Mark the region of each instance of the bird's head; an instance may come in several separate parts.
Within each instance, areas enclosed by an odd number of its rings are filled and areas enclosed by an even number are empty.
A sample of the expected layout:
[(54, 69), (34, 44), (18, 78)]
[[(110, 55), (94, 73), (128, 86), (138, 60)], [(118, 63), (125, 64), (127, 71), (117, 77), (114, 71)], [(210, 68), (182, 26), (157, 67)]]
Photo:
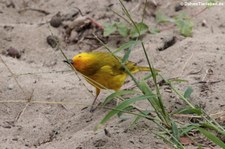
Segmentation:
[(88, 53), (81, 53), (75, 56), (70, 60), (66, 61), (66, 63), (72, 64), (76, 70), (84, 74), (88, 74), (92, 71), (93, 71), (92, 69), (94, 68), (96, 61), (96, 56), (95, 58), (92, 54)]

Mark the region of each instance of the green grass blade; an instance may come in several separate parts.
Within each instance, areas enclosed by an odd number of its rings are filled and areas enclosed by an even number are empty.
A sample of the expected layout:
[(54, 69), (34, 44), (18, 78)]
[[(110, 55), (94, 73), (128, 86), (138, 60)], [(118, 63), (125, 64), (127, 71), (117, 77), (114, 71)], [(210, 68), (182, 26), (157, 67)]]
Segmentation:
[(125, 53), (124, 57), (123, 55), (122, 63), (124, 63), (125, 65), (125, 63), (128, 59), (131, 52), (131, 50), (133, 47), (132, 45)]
[(214, 130), (218, 132), (224, 136), (225, 138), (225, 131), (222, 130), (217, 127), (211, 123), (211, 124), (207, 122), (206, 123), (202, 123), (201, 126), (207, 128)]
[(202, 134), (214, 143), (222, 148), (224, 148), (225, 149), (225, 143), (222, 141), (217, 137), (216, 136), (205, 129), (200, 127), (196, 127)]
[(190, 87), (188, 87), (185, 92), (184, 95), (185, 98), (190, 98), (191, 95), (193, 91), (194, 90)]
[[(132, 123), (129, 125), (132, 126), (138, 122), (141, 118), (144, 118), (141, 116), (136, 116)], [(140, 114), (148, 116), (147, 115), (151, 112), (149, 111), (142, 111), (144, 112), (140, 112)]]
[(189, 125), (185, 127), (180, 129), (180, 136), (182, 136), (186, 134), (189, 134), (187, 133), (194, 129), (196, 129), (196, 126), (198, 125)]
[(107, 114), (100, 122), (100, 124), (104, 124), (112, 117), (120, 112), (127, 107), (131, 105), (129, 104), (135, 103), (137, 101), (143, 100), (147, 98), (149, 98), (149, 96), (144, 95), (140, 95), (142, 96), (139, 96), (132, 98), (126, 100), (122, 102), (116, 107)]
[(157, 97), (152, 91), (146, 83), (145, 81), (140, 81), (139, 86), (141, 91), (146, 95), (150, 95), (152, 98), (152, 100), (148, 99), (149, 103), (150, 102), (154, 109), (158, 109), (160, 106), (159, 105), (159, 101), (158, 103)]
[(138, 40), (131, 40), (128, 42), (123, 44), (113, 52), (114, 54), (118, 52), (122, 51), (131, 47), (134, 47), (139, 43), (141, 42)]
[(146, 82), (142, 81), (139, 83), (140, 88), (145, 95), (151, 95), (152, 98), (148, 98), (148, 100), (156, 111), (158, 111), (157, 113), (160, 111), (164, 113), (160, 113), (164, 115), (165, 113), (163, 104), (158, 100), (157, 95), (154, 94), (149, 87)]
[(147, 99), (151, 105), (154, 109), (158, 117), (169, 127), (171, 127), (171, 123), (169, 115), (166, 111), (165, 107), (164, 107), (163, 103), (158, 96), (153, 93), (150, 88), (147, 84), (146, 82), (142, 81), (139, 84), (140, 90), (146, 95), (150, 95), (151, 97), (152, 98), (147, 98)]
[(172, 139), (170, 139), (166, 136), (156, 133), (153, 133), (164, 141), (164, 142), (172, 145), (174, 149), (184, 149), (184, 147), (182, 145), (181, 143), (178, 147), (176, 143), (175, 145), (175, 143), (170, 140)]
[(134, 107), (130, 105), (130, 106), (127, 107), (122, 110), (124, 111), (118, 111), (120, 112), (116, 115), (120, 118), (122, 119), (126, 119), (128, 118), (123, 118), (122, 115), (123, 113), (127, 113), (132, 110), (134, 109)]
[(173, 139), (172, 140), (175, 145), (176, 143), (176, 146), (180, 146), (180, 141), (179, 143), (180, 137), (180, 135), (179, 130), (175, 122), (173, 121), (171, 121), (172, 127), (172, 131)]
[(172, 78), (168, 80), (170, 83), (175, 82), (180, 83), (185, 82), (189, 82), (187, 80), (176, 78)]
[[(141, 79), (142, 81), (147, 80), (153, 77), (152, 73), (150, 71), (150, 73), (146, 75)], [(158, 74), (158, 72), (161, 70), (155, 69), (154, 69), (156, 77)]]
[(197, 108), (187, 107), (186, 108), (182, 108), (177, 110), (178, 111), (176, 111), (171, 114), (195, 114), (199, 115), (203, 114), (201, 110), (202, 109)]
[(102, 104), (102, 106), (104, 106), (108, 103), (114, 99), (114, 98), (123, 96), (124, 95), (137, 93), (133, 90), (120, 90), (118, 91), (117, 91), (109, 95)]

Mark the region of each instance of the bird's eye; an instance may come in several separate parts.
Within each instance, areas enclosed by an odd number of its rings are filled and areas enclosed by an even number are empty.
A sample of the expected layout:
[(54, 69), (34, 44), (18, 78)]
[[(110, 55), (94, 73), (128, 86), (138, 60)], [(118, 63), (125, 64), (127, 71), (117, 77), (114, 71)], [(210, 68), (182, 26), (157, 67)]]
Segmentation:
[(82, 56), (77, 56), (80, 58)]

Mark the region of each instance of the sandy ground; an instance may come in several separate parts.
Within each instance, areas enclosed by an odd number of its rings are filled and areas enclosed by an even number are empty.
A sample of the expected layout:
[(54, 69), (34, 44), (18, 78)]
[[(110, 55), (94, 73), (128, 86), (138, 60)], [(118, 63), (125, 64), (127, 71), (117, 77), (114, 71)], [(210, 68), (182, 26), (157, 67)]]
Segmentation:
[[(62, 62), (64, 59), (59, 51), (50, 47), (45, 39), (52, 33), (60, 39), (62, 47), (68, 57), (72, 57), (79, 52), (92, 50), (100, 46), (87, 40), (78, 44), (70, 42), (66, 43), (64, 39), (63, 28), (54, 28), (49, 25), (51, 18), (59, 12), (63, 15), (69, 15), (73, 14), (77, 11), (75, 7), (80, 8), (84, 15), (91, 17), (101, 24), (101, 23), (119, 19), (108, 9), (111, 7), (116, 10), (121, 10), (118, 1), (104, 0), (106, 1), (94, 0), (21, 0), (0, 0), (0, 49), (1, 57), (5, 63), (0, 62), (0, 146), (1, 149), (35, 148), (42, 149), (69, 149), (74, 148), (79, 149), (102, 148), (169, 148), (162, 141), (154, 136), (151, 132), (155, 127), (151, 122), (141, 121), (134, 127), (129, 128), (130, 120), (122, 121), (116, 117), (101, 128), (94, 132), (94, 128), (107, 112), (105, 109), (97, 109), (94, 113), (90, 113), (88, 109), (83, 108), (91, 105), (94, 96), (83, 86), (84, 82), (90, 90), (94, 89), (84, 81), (79, 79), (73, 72), (68, 72), (69, 68)], [(148, 34), (144, 38), (146, 48), (155, 67), (161, 70), (161, 74), (166, 78), (173, 78), (178, 77), (189, 81), (178, 86), (182, 90), (191, 85), (194, 90), (191, 101), (195, 104), (203, 106), (208, 113), (216, 113), (225, 110), (225, 84), (224, 80), (225, 72), (225, 43), (225, 19), (224, 12), (225, 6), (216, 6), (207, 10), (193, 18), (194, 25), (193, 32), (193, 37), (185, 38), (179, 35), (178, 31), (175, 29), (166, 30), (156, 35)], [(131, 10), (133, 17), (140, 20), (141, 14), (143, 8), (139, 1), (133, 0), (125, 3), (129, 10)], [(177, 1), (160, 1), (160, 6), (158, 9), (171, 16), (178, 13), (173, 10)], [(165, 93), (164, 98), (166, 105), (170, 109), (177, 108), (178, 97)], [(164, 45), (164, 41), (176, 36), (177, 41), (174, 45), (162, 51), (156, 50)], [(139, 47), (136, 47), (133, 52), (130, 58), (133, 61), (138, 62), (141, 58), (143, 54)], [(12, 47), (19, 51), (21, 55), (19, 59), (8, 56), (6, 50)], [(196, 6), (198, 7), (187, 7), (182, 10), (189, 14), (193, 14), (198, 12), (205, 7)], [(150, 26), (156, 24), (151, 14), (153, 9), (149, 8), (148, 14), (144, 20)], [(108, 39), (113, 47), (120, 39), (112, 37)], [(99, 101), (105, 97), (111, 92), (105, 90), (101, 95)], [(30, 8), (44, 10), (44, 12), (34, 11)], [(104, 131), (104, 127), (111, 134), (107, 136)], [(26, 104), (27, 100), (39, 102)], [(12, 75), (8, 68), (16, 75)], [(63, 102), (64, 104), (57, 104), (57, 102)], [(146, 65), (145, 60), (141, 64)], [(14, 101), (10, 103), (6, 103), (6, 101)]]

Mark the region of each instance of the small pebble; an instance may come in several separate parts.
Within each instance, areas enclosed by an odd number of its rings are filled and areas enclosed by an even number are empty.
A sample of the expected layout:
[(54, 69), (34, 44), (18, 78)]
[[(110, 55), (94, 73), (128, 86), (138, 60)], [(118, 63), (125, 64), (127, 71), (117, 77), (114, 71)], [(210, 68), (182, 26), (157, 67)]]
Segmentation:
[(77, 31), (73, 30), (72, 30), (69, 38), (70, 42), (74, 42), (75, 44), (78, 40), (78, 35)]
[(13, 84), (9, 84), (8, 87), (9, 90), (12, 90), (14, 86)]
[(12, 47), (11, 47), (5, 51), (2, 52), (3, 55), (6, 55), (14, 58), (18, 58), (18, 60), (21, 56), (21, 53), (16, 49)]
[(3, 28), (7, 31), (11, 31), (15, 28), (12, 26), (8, 25), (4, 25)]
[(1, 127), (9, 129), (12, 128), (12, 127), (8, 125), (4, 125)]
[(18, 138), (14, 138), (11, 140), (15, 141), (18, 141)]
[(184, 7), (185, 6), (181, 4), (183, 3), (179, 3), (177, 4), (176, 4), (174, 9), (176, 12), (182, 10)]
[(9, 8), (15, 8), (15, 5), (12, 0), (8, 0), (7, 2), (6, 0), (6, 7)]
[(99, 148), (104, 146), (107, 142), (107, 140), (100, 139), (93, 142), (94, 147)]
[(58, 12), (56, 15), (52, 17), (50, 21), (50, 25), (56, 28), (60, 26), (62, 23), (62, 19), (60, 14)]
[(206, 20), (203, 20), (201, 25), (204, 27), (208, 26), (207, 25), (207, 24)]
[(49, 35), (47, 38), (47, 43), (53, 48), (55, 48), (58, 44), (59, 40), (57, 36)]
[(109, 137), (111, 137), (111, 135), (107, 129), (105, 127), (104, 131), (105, 135)]

